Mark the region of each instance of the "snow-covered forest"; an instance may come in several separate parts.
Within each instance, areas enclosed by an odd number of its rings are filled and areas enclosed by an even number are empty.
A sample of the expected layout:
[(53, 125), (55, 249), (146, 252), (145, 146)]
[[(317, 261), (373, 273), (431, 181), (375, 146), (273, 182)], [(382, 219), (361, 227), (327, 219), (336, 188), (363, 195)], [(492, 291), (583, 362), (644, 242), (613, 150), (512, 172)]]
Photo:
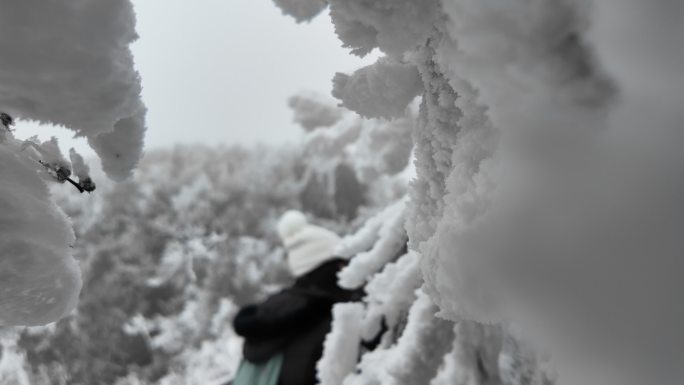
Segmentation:
[[(340, 43), (352, 56), (378, 55), (376, 62), (348, 73), (330, 73), (330, 95), (296, 90), (284, 101), (301, 131), (297, 141), (279, 144), (186, 144), (143, 151), (145, 131), (165, 129), (145, 123), (147, 111), (131, 45), (137, 38), (135, 10), (129, 0), (25, 1), (0, 0), (0, 119), (0, 385), (225, 385), (234, 379), (243, 356), (243, 341), (231, 324), (240, 308), (263, 300), (294, 282), (277, 222), (287, 210), (301, 210), (309, 221), (342, 236), (333, 254), (349, 261), (337, 276), (338, 287), (362, 293), (357, 302), (336, 303), (315, 375), (321, 385), (666, 385), (683, 383), (684, 315), (680, 295), (684, 290), (684, 183), (681, 176), (684, 112), (684, 3), (676, 0), (274, 0), (272, 5), (294, 24), (329, 17)], [(58, 140), (22, 139), (20, 123), (28, 121), (62, 126), (87, 139), (98, 160), (59, 147)], [(180, 117), (192, 132), (192, 116), (169, 110)], [(256, 74), (250, 74), (253, 85), (268, 90)]]

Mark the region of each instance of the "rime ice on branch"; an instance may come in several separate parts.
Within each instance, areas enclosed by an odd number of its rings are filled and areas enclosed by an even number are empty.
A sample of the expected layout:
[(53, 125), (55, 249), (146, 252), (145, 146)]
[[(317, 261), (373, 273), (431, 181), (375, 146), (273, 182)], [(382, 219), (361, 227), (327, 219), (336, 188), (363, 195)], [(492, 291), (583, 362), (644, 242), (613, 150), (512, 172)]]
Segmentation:
[(274, 3), (282, 10), (283, 14), (292, 16), (299, 23), (306, 21), (309, 21), (322, 12), (328, 5), (327, 0), (274, 0)]
[[(684, 307), (677, 294), (682, 292), (684, 184), (679, 177), (684, 161), (681, 151), (684, 53), (681, 44), (684, 27), (678, 18), (684, 11), (684, 3), (667, 0), (653, 2), (592, 0), (578, 2), (535, 0), (496, 2), (465, 0), (330, 0), (331, 16), (340, 40), (353, 54), (364, 55), (377, 48), (386, 54), (376, 65), (334, 78), (334, 93), (346, 106), (364, 116), (394, 117), (405, 103), (392, 96), (422, 92), (419, 122), (413, 134), (417, 178), (412, 184), (406, 225), (411, 247), (419, 252), (426, 291), (439, 308), (439, 316), (458, 321), (510, 322), (536, 333), (524, 335), (556, 352), (560, 383), (606, 383), (611, 384), (674, 383), (680, 380), (678, 365), (684, 341), (676, 331), (684, 320)], [(485, 362), (497, 356), (487, 339), (476, 335), (493, 335), (489, 326), (461, 327), (459, 331), (481, 348)], [(488, 369), (468, 379), (450, 377), (449, 371), (442, 371), (440, 383), (494, 383), (526, 377), (514, 374), (482, 376)], [(415, 92), (412, 75), (375, 71), (386, 61), (416, 66), (422, 83)], [(366, 367), (381, 373), (389, 367), (379, 358)], [(519, 370), (540, 373), (538, 366)], [(533, 358), (524, 365), (539, 366)], [(455, 344), (455, 349), (474, 351)], [(504, 327), (504, 341), (510, 336)]]
[(62, 154), (55, 139), (42, 143), (36, 140), (21, 142), (15, 139), (10, 129), (14, 119), (30, 120), (63, 126), (86, 138), (100, 157), (105, 172), (113, 179), (122, 179), (128, 176), (136, 165), (142, 153), (145, 108), (140, 97), (141, 86), (129, 46), (136, 38), (134, 13), (130, 1), (87, 0), (74, 2), (46, 2), (37, 0), (4, 3), (0, 15), (0, 44), (3, 48), (3, 62), (0, 66), (0, 117), (2, 124), (0, 135), (0, 190), (0, 224), (3, 228), (0, 251), (0, 325), (38, 325), (55, 321), (69, 313), (75, 306), (81, 285), (79, 267), (71, 255), (70, 246), (74, 241), (70, 223), (62, 212), (52, 203), (44, 181), (69, 182), (80, 191), (93, 191), (95, 187), (83, 158), (74, 151), (70, 153), (71, 163)]
[(374, 64), (360, 69), (349, 75), (338, 73), (334, 76), (332, 95), (341, 100), (343, 106), (367, 118), (395, 118), (403, 116), (408, 105), (422, 90), (422, 83), (417, 70), (413, 65), (397, 62), (387, 58), (381, 58)]

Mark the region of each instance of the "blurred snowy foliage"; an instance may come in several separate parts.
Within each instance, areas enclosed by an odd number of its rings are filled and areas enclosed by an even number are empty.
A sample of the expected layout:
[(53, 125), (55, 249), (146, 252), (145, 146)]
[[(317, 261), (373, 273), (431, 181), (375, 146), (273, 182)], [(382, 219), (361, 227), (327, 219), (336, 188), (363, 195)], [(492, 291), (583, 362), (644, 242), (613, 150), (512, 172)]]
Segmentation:
[[(121, 377), (159, 384), (194, 383), (230, 377), (239, 357), (240, 344), (230, 329), (230, 318), (236, 306), (262, 299), (271, 287), (278, 287), (289, 281), (274, 226), (279, 215), (288, 208), (300, 206), (295, 153), (287, 149), (186, 147), (168, 151), (155, 151), (148, 154), (131, 180), (118, 184), (104, 183), (97, 194), (80, 199), (61, 187), (53, 190), (65, 211), (74, 218), (77, 241), (73, 249), (83, 268), (83, 291), (75, 315), (59, 322), (54, 329), (36, 333), (23, 332), (18, 344), (25, 349), (35, 384), (115, 384)], [(203, 358), (214, 369), (187, 365)], [(215, 361), (203, 355), (220, 354)]]
[[(132, 179), (118, 184), (102, 182), (96, 195), (76, 196), (61, 185), (52, 190), (60, 205), (73, 220), (76, 239), (73, 249), (83, 268), (83, 289), (76, 313), (52, 327), (20, 332), (17, 353), (26, 357), (25, 367), (33, 385), (89, 384), (223, 384), (234, 375), (241, 352), (241, 343), (231, 330), (231, 318), (238, 306), (257, 301), (291, 281), (275, 226), (280, 215), (289, 209), (301, 209), (315, 221), (343, 235), (361, 226), (387, 200), (395, 201), (405, 195), (409, 184), (403, 172), (410, 165), (411, 143), (404, 140), (413, 122), (410, 116), (396, 123), (363, 120), (329, 102), (313, 109), (312, 119), (324, 119), (333, 110), (339, 115), (331, 127), (306, 133), (301, 144), (278, 147), (219, 147), (191, 146), (148, 152)], [(399, 240), (390, 246), (401, 248), (406, 239), (395, 220), (392, 230), (399, 231)], [(374, 158), (377, 153), (388, 153), (381, 161)], [(404, 211), (394, 210), (395, 216)]]
[(333, 86), (332, 95), (341, 100), (343, 106), (367, 118), (395, 118), (403, 116), (409, 104), (422, 90), (422, 83), (418, 71), (414, 65), (397, 62), (386, 57), (382, 57), (374, 64), (356, 70), (352, 75), (337, 73), (333, 79)]

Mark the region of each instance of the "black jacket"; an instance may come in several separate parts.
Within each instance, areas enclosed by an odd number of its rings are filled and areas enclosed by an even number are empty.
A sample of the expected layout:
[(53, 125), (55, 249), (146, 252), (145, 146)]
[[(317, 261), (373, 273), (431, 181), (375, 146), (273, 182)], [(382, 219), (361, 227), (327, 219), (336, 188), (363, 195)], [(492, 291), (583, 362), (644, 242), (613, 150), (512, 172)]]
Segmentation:
[(243, 352), (244, 358), (253, 363), (265, 362), (275, 355), (282, 352), (285, 356), (278, 385), (316, 385), (316, 364), (322, 354), (324, 340), (331, 327), (332, 316), (331, 309), (335, 303), (361, 299), (361, 292), (343, 290), (337, 286), (337, 272), (347, 263), (341, 259), (335, 259), (324, 264), (297, 280), (293, 286), (272, 296), (261, 304), (246, 306), (239, 311), (234, 321), (235, 332), (245, 338)]

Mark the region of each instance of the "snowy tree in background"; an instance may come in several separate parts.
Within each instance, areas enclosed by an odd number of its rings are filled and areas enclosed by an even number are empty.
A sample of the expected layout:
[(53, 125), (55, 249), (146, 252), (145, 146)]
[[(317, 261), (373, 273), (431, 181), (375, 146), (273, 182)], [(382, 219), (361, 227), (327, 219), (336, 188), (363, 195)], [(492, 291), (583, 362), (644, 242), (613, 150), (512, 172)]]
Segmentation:
[(71, 255), (74, 235), (67, 217), (51, 200), (45, 181), (68, 182), (82, 192), (93, 191), (95, 187), (81, 156), (72, 151), (69, 162), (62, 154), (55, 139), (42, 143), (34, 139), (24, 142), (14, 138), (11, 127), (15, 120), (29, 120), (64, 126), (85, 137), (101, 159), (105, 171), (111, 178), (122, 179), (128, 176), (139, 160), (142, 150), (145, 108), (140, 98), (140, 79), (134, 68), (129, 45), (136, 39), (134, 14), (131, 3), (123, 0), (111, 1), (46, 2), (38, 0), (19, 1), (3, 1), (0, 16), (0, 44), (3, 54), (0, 70), (0, 160), (0, 220), (3, 235), (0, 241), (0, 325), (38, 325), (56, 321), (75, 307), (81, 285), (79, 266)]

